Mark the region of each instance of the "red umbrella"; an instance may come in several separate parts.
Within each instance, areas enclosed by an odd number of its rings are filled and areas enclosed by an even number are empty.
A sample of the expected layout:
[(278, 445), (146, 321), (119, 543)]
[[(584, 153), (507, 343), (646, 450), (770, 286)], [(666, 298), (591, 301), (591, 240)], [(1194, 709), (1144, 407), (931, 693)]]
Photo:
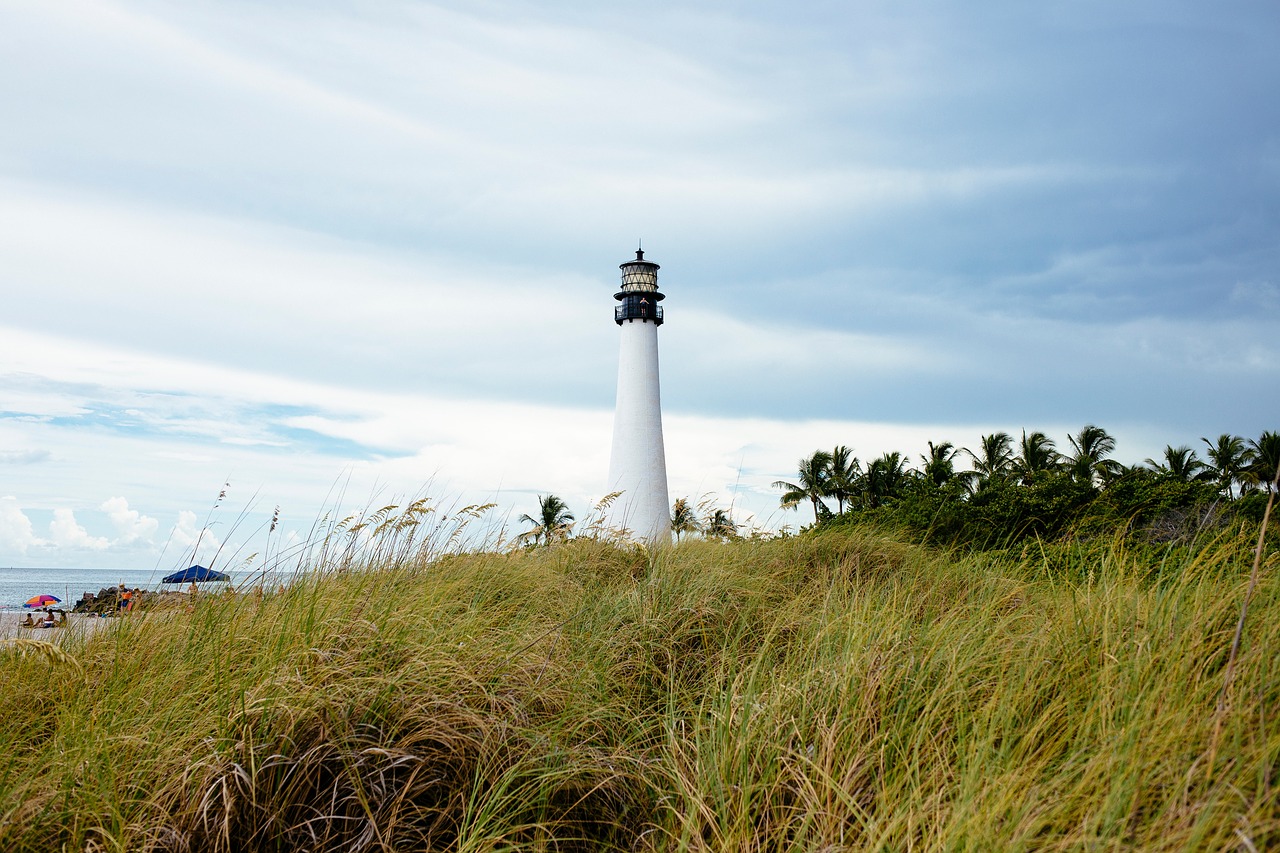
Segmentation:
[(42, 594), (34, 597), (23, 604), (24, 608), (38, 608), (48, 606), (52, 604), (61, 603), (61, 599), (51, 595)]

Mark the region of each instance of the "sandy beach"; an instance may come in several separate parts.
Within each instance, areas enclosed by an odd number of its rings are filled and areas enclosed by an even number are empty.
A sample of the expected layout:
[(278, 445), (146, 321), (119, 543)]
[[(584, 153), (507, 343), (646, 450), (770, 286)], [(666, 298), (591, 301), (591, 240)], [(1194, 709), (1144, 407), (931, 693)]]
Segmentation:
[[(86, 636), (110, 628), (120, 619), (135, 618), (130, 616), (103, 618), (76, 613), (68, 613), (66, 625), (49, 629), (21, 627), (20, 623), (26, 618), (26, 612), (0, 612), (0, 641), (18, 638), (33, 639), (56, 642), (74, 635)], [(36, 611), (35, 615), (42, 615), (40, 611)]]
[(188, 593), (172, 591), (158, 593), (150, 592), (144, 593), (144, 606), (131, 614), (103, 617), (91, 614), (66, 611), (66, 625), (52, 628), (28, 628), (21, 625), (28, 615), (37, 620), (43, 617), (43, 610), (10, 610), (0, 611), (0, 642), (16, 638), (37, 639), (47, 641), (58, 641), (62, 638), (75, 635), (86, 636), (109, 629), (123, 620), (155, 618), (170, 614), (189, 605), (193, 600)]

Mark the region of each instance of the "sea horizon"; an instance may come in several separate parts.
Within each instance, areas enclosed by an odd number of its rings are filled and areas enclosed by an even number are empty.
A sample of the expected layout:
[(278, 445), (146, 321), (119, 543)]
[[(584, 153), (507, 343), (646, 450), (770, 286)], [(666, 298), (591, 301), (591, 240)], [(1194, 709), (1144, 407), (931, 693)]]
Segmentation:
[[(161, 579), (178, 568), (145, 568), (123, 569), (119, 568), (13, 567), (0, 567), (0, 611), (22, 610), (24, 602), (39, 594), (54, 595), (62, 601), (58, 606), (68, 609), (87, 592), (94, 592), (123, 583), (130, 589), (137, 588), (148, 590), (185, 588), (185, 584), (162, 585)], [(254, 570), (242, 571), (228, 571), (233, 587), (259, 573)]]

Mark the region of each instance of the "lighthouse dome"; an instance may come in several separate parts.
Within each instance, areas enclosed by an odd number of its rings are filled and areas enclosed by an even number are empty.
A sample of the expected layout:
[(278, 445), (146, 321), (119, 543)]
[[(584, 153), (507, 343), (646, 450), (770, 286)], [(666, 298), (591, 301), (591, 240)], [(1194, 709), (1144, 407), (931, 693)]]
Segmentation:
[(622, 272), (622, 289), (623, 293), (639, 291), (657, 292), (657, 272), (661, 265), (643, 259), (643, 249), (636, 249), (636, 258), (620, 265)]

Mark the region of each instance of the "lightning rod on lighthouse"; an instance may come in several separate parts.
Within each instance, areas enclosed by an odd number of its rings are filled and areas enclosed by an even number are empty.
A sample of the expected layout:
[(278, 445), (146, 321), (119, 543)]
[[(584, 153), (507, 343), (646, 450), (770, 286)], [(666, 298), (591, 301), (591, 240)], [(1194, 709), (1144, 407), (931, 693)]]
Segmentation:
[(643, 249), (637, 249), (636, 258), (620, 265), (622, 289), (613, 296), (620, 304), (615, 307), (614, 320), (621, 329), (616, 404), (609, 477), (610, 491), (622, 492), (611, 509), (614, 525), (627, 528), (635, 538), (653, 544), (670, 543), (670, 520), (660, 401), (657, 331), (664, 321), (661, 301), (666, 297), (658, 289), (657, 278), (658, 264), (645, 260)]

